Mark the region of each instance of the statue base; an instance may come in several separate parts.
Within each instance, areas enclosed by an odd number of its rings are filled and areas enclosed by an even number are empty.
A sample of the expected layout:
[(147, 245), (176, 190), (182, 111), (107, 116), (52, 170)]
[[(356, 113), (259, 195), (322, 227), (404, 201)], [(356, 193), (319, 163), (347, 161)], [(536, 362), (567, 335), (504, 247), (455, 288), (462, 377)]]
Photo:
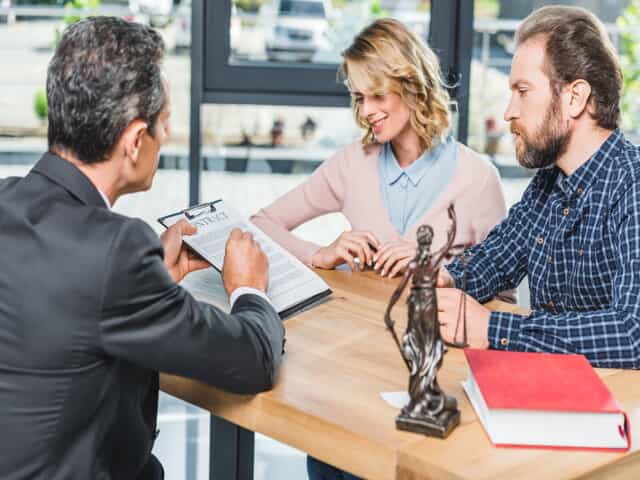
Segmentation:
[(396, 419), (396, 426), (398, 429), (440, 438), (446, 438), (451, 432), (460, 422), (460, 411), (457, 409), (453, 410), (445, 410), (435, 417), (424, 416), (420, 418), (413, 417), (403, 414), (398, 415)]

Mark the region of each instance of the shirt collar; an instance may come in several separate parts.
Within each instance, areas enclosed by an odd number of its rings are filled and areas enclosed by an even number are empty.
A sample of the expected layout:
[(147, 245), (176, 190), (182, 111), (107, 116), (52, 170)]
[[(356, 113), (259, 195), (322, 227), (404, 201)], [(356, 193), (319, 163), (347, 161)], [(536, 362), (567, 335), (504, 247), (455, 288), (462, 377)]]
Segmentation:
[(391, 142), (386, 142), (383, 146), (383, 154), (384, 176), (385, 182), (389, 185), (393, 185), (404, 175), (406, 175), (411, 184), (416, 188), (426, 173), (439, 157), (441, 152), (447, 144), (454, 140), (449, 136), (443, 143), (435, 139), (434, 144), (430, 150), (426, 151), (418, 159), (405, 169), (402, 169), (399, 165), (391, 147)]
[(624, 142), (624, 136), (620, 130), (616, 128), (600, 147), (586, 162), (573, 172), (570, 176), (566, 176), (560, 171), (557, 178), (556, 184), (566, 196), (580, 195), (585, 191), (601, 176), (604, 169), (611, 168), (612, 158), (621, 147)]
[(111, 205), (109, 200), (105, 193), (101, 190), (97, 188), (98, 192), (104, 201), (108, 209), (111, 210)]

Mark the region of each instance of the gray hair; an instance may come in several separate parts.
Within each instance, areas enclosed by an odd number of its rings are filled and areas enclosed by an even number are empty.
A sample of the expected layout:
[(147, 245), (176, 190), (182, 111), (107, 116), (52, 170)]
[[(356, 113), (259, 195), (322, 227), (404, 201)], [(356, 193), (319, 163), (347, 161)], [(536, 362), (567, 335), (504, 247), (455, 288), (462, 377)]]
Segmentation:
[(64, 33), (49, 64), (47, 76), (48, 128), (49, 149), (59, 149), (70, 150), (81, 162), (92, 163), (106, 160), (126, 128), (133, 120), (139, 119), (148, 123), (149, 131), (154, 136), (156, 120), (166, 101), (166, 95), (162, 81), (161, 64), (164, 52), (164, 43), (159, 34), (151, 28), (114, 17), (90, 17), (71, 25)]

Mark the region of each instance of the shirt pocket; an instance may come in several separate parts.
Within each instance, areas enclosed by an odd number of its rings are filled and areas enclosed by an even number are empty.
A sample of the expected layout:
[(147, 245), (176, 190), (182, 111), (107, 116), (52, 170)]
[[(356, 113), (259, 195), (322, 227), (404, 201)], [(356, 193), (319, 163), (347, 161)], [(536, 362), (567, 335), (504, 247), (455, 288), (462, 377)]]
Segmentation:
[(611, 259), (611, 254), (605, 250), (605, 243), (600, 239), (589, 242), (585, 242), (568, 252), (573, 261), (573, 270), (570, 283), (570, 293), (573, 297), (574, 304), (582, 309), (599, 308), (609, 303), (613, 270), (607, 266)]

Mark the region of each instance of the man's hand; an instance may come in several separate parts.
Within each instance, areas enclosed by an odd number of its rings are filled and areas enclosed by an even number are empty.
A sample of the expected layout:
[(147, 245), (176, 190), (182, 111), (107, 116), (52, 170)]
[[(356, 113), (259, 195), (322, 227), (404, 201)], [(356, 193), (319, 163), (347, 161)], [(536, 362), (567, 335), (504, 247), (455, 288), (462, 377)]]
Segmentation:
[(222, 271), (222, 275), (224, 287), (229, 296), (236, 289), (240, 287), (250, 287), (261, 291), (266, 292), (268, 285), (268, 259), (250, 232), (242, 232), (239, 228), (234, 228), (231, 232), (226, 244), (224, 263)]
[(385, 243), (378, 251), (374, 257), (374, 270), (379, 272), (381, 276), (386, 276), (393, 277), (398, 274), (404, 272), (411, 261), (415, 258), (416, 252), (416, 244), (403, 240)]
[(452, 276), (450, 274), (446, 269), (446, 267), (441, 267), (438, 272), (438, 276), (436, 282), (436, 287), (443, 288), (455, 288), (455, 283)]
[(189, 223), (185, 220), (181, 220), (167, 229), (160, 237), (164, 252), (164, 262), (170, 274), (176, 283), (180, 282), (188, 273), (209, 267), (209, 263), (190, 250), (183, 242), (182, 236), (187, 235), (192, 235), (197, 232), (197, 228)]
[(374, 250), (379, 247), (379, 242), (375, 236), (370, 232), (366, 231), (344, 231), (336, 240), (326, 247), (322, 247), (313, 254), (312, 261), (312, 266), (327, 269), (332, 269), (344, 263), (348, 263), (352, 271), (357, 271), (355, 260), (357, 258), (362, 269), (366, 265), (371, 266), (373, 262)]
[(479, 303), (472, 297), (457, 289), (451, 288), (437, 288), (438, 315), (440, 326), (440, 332), (442, 337), (446, 342), (453, 343), (456, 341), (462, 341), (464, 333), (462, 330), (462, 318), (460, 324), (457, 338), (454, 338), (457, 323), (461, 304), (461, 299), (466, 295), (467, 335), (467, 339), (470, 347), (475, 348), (487, 349), (489, 347), (488, 336), (488, 329), (490, 314), (490, 310)]

